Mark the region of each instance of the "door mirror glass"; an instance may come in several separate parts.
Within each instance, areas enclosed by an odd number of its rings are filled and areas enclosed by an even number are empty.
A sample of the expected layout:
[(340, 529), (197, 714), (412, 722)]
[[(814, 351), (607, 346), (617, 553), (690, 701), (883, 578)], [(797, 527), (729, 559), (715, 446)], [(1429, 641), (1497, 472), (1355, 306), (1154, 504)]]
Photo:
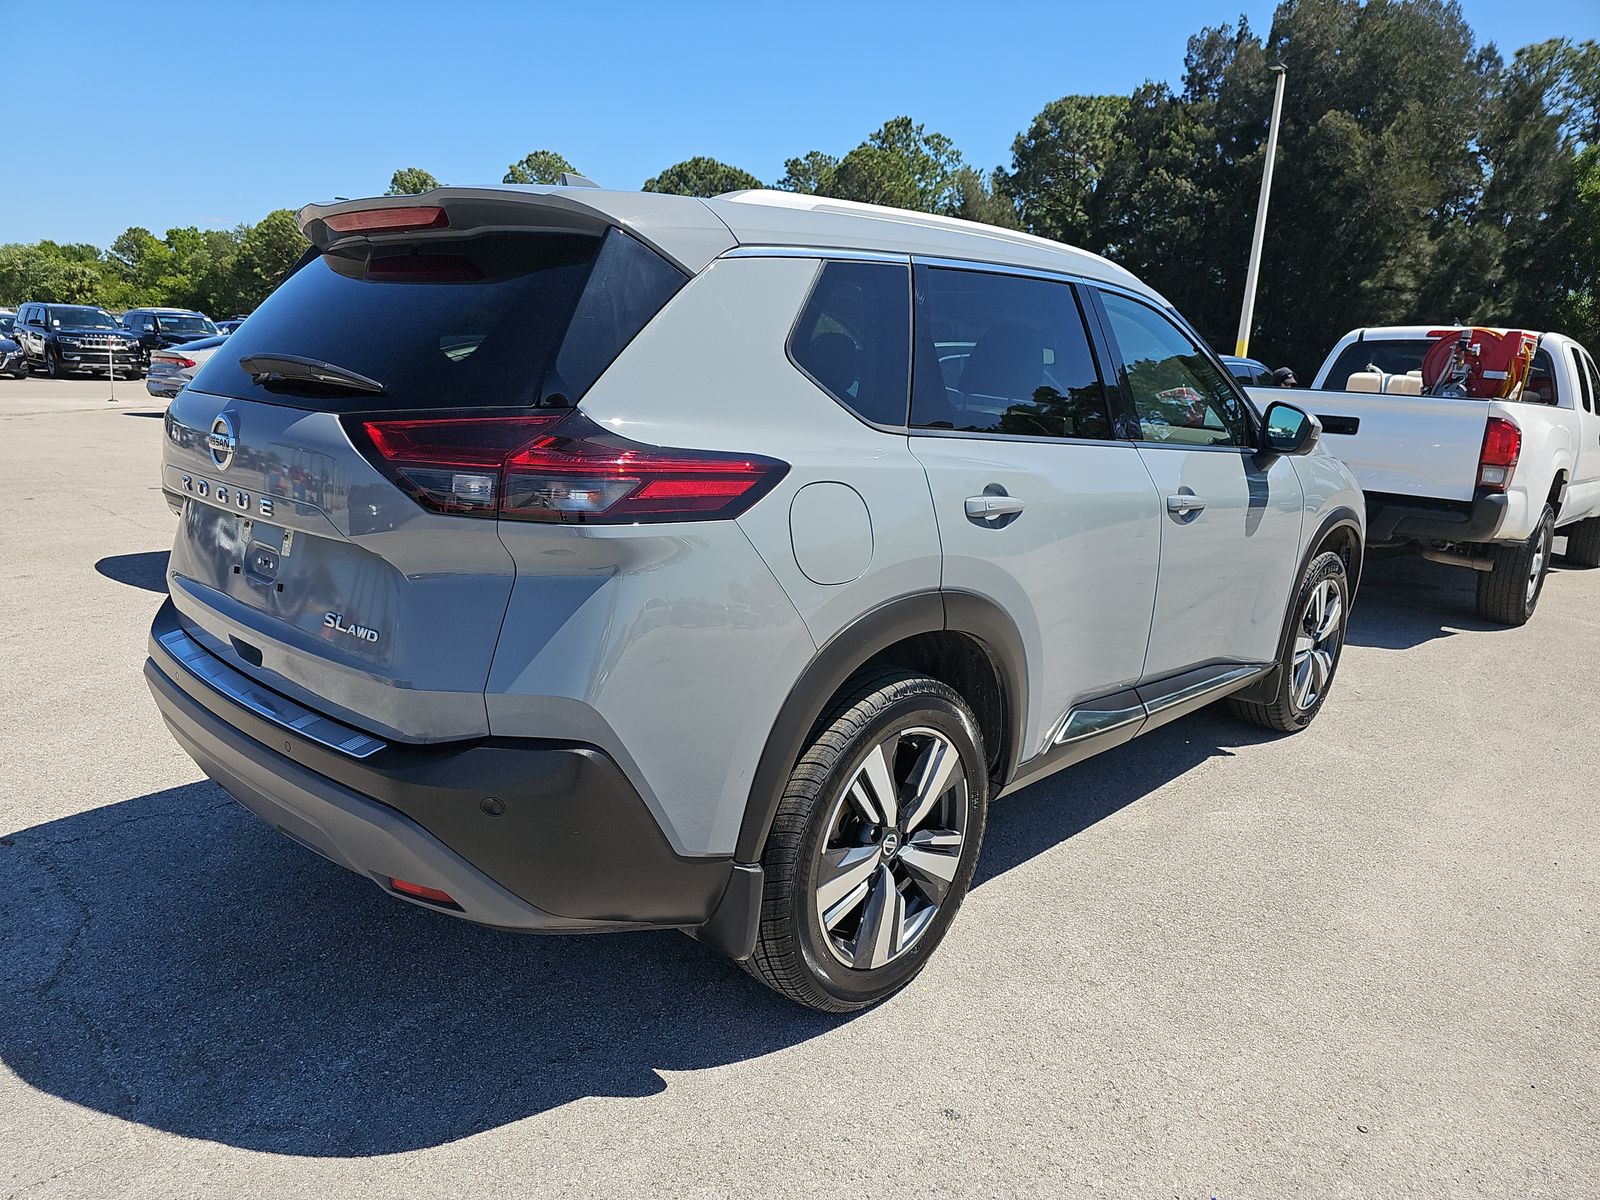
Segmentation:
[(1265, 412), (1264, 448), (1275, 453), (1287, 455), (1305, 455), (1313, 449), (1321, 433), (1321, 422), (1314, 416), (1295, 406), (1282, 402), (1273, 402)]

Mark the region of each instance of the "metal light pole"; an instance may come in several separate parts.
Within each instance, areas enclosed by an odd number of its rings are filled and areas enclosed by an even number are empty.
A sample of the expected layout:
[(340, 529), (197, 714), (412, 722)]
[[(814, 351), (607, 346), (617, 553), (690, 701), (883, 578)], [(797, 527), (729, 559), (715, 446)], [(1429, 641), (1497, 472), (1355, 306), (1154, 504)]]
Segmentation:
[(1286, 66), (1274, 63), (1269, 69), (1277, 77), (1262, 179), (1248, 268), (1243, 305), (1236, 343), (1236, 357), (1247, 357), (1253, 318), (1271, 187), (1286, 80)]

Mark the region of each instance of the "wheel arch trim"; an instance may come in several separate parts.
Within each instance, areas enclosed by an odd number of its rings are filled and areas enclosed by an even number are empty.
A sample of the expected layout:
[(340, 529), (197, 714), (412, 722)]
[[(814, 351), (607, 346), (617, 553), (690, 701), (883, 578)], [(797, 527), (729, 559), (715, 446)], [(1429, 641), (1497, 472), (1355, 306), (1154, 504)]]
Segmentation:
[(806, 739), (828, 703), (850, 677), (878, 653), (917, 634), (947, 632), (964, 634), (982, 644), (1001, 683), (1006, 737), (1001, 786), (1015, 773), (1027, 712), (1026, 659), (1021, 636), (1011, 618), (989, 599), (969, 592), (932, 590), (901, 596), (870, 609), (832, 636), (817, 652), (793, 684), (768, 735), (754, 773), (733, 857), (737, 863), (759, 863), (789, 774), (804, 749)]
[(1306, 539), (1292, 589), (1287, 600), (1274, 667), (1253, 684), (1238, 693), (1240, 699), (1268, 704), (1277, 693), (1284, 656), (1293, 632), (1302, 582), (1311, 563), (1337, 531), (1348, 530), (1355, 543), (1356, 550), (1347, 569), (1347, 584), (1349, 599), (1354, 602), (1362, 572), (1365, 548), (1362, 516), (1349, 506), (1338, 506), (1324, 515), (1312, 536)]

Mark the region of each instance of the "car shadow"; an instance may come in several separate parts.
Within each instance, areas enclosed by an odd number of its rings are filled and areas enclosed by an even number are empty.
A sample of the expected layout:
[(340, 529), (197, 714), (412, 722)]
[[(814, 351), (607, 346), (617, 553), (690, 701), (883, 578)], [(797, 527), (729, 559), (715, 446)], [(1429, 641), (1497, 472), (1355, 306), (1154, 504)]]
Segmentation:
[(164, 550), (109, 556), (102, 558), (95, 563), (96, 572), (118, 583), (162, 594), (167, 594), (166, 576), (170, 552)]
[(1346, 637), (1348, 644), (1391, 650), (1404, 650), (1463, 631), (1491, 631), (1502, 627), (1478, 617), (1476, 609), (1476, 573), (1469, 568), (1433, 563), (1413, 555), (1369, 558), (1363, 568), (1359, 592), (1350, 617)]
[(124, 411), (122, 415), (131, 417), (152, 418), (160, 419), (165, 417), (165, 409), (157, 411)]
[[(1477, 573), (1468, 568), (1430, 562), (1415, 555), (1406, 554), (1386, 557), (1369, 557), (1364, 565), (1359, 593), (1347, 628), (1348, 643), (1381, 649), (1402, 650), (1457, 633), (1498, 631), (1507, 627), (1479, 618), (1476, 607)], [(1552, 578), (1576, 569), (1565, 560), (1565, 537), (1556, 538), (1550, 572)]]
[[(788, 1003), (688, 938), (663, 932), (541, 939), (485, 929), (404, 904), (266, 827), (207, 781), (131, 799), (0, 837), (0, 982), (9, 1012), (0, 1026), (0, 1061), (32, 1087), (84, 1106), (166, 1131), (248, 1149), (307, 1156), (370, 1156), (441, 1145), (589, 1096), (643, 1097), (665, 1089), (663, 1074), (749, 1060), (827, 1034), (842, 1022)], [(1264, 735), (1215, 714), (1198, 714), (995, 803), (977, 887), (992, 881), (1205, 761)]]

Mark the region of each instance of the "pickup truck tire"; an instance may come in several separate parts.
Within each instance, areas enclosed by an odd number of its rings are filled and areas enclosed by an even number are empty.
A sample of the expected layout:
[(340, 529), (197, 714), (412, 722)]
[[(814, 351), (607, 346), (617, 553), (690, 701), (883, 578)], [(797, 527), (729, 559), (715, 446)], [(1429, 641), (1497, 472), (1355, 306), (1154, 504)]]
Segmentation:
[(1282, 732), (1296, 732), (1308, 726), (1318, 713), (1331, 687), (1343, 646), (1350, 604), (1348, 576), (1341, 556), (1331, 550), (1317, 555), (1309, 564), (1295, 599), (1295, 619), (1278, 664), (1278, 689), (1270, 703), (1232, 698), (1227, 702), (1234, 715), (1253, 724)]
[[(989, 782), (978, 724), (964, 698), (944, 683), (906, 671), (886, 670), (863, 675), (835, 702), (790, 776), (763, 855), (765, 882), (760, 927), (753, 955), (740, 965), (762, 982), (789, 998), (819, 1011), (841, 1013), (863, 1008), (893, 994), (918, 974), (942, 938), (970, 885), (984, 833)], [(877, 794), (884, 785), (898, 801), (888, 813)]]
[(1566, 559), (1575, 565), (1586, 568), (1600, 567), (1600, 517), (1592, 517), (1575, 523), (1568, 528)]
[(1555, 517), (1553, 509), (1546, 504), (1536, 529), (1524, 543), (1489, 545), (1487, 555), (1493, 564), (1493, 571), (1478, 574), (1477, 609), (1481, 618), (1508, 626), (1520, 626), (1526, 623), (1534, 612), (1547, 575), (1552, 555)]

